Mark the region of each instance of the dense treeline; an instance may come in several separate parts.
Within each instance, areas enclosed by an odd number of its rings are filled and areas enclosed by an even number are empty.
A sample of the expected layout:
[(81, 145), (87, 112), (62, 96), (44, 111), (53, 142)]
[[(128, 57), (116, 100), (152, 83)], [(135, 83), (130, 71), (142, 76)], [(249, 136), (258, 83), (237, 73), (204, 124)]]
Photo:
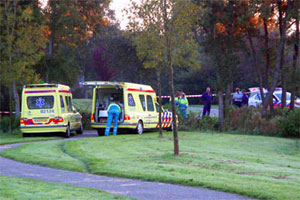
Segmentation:
[[(225, 112), (230, 103), (231, 93), (235, 87), (245, 88), (252, 87), (268, 88), (272, 92), (263, 99), (262, 115), (266, 116), (272, 100), (271, 94), (277, 86), (283, 88), (283, 107), (285, 103), (285, 90), (292, 93), (291, 110), (295, 96), (299, 96), (300, 75), (299, 56), (299, 0), (194, 0), (190, 1), (172, 0), (143, 0), (140, 5), (134, 3), (128, 11), (133, 15), (127, 30), (120, 30), (113, 13), (108, 7), (111, 0), (61, 1), (48, 1), (47, 6), (42, 8), (39, 0), (26, 1), (10, 0), (2, 0), (0, 4), (0, 76), (0, 110), (16, 111), (17, 118), (20, 111), (20, 93), (24, 84), (42, 81), (67, 84), (76, 90), (75, 96), (83, 95), (78, 86), (78, 81), (97, 80), (126, 81), (151, 84), (157, 90), (161, 89), (161, 94), (168, 95), (181, 88), (188, 94), (198, 94), (203, 93), (206, 87), (210, 86), (214, 92), (219, 94), (218, 102), (220, 111), (219, 124), (221, 130), (224, 119)], [(146, 22), (141, 25), (139, 20)]]

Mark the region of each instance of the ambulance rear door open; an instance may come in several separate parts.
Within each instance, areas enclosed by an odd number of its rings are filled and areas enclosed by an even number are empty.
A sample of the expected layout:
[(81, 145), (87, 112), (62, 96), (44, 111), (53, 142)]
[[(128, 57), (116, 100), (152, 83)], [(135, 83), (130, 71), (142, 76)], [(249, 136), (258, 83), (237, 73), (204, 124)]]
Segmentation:
[(94, 114), (95, 122), (102, 122), (102, 123), (107, 121), (108, 113), (108, 107), (112, 102), (117, 103), (115, 102), (120, 102), (122, 106), (121, 110), (121, 114), (119, 117), (119, 122), (123, 122), (124, 120), (124, 94), (123, 87), (121, 86), (97, 86), (95, 89), (94, 99), (93, 100), (95, 103)]

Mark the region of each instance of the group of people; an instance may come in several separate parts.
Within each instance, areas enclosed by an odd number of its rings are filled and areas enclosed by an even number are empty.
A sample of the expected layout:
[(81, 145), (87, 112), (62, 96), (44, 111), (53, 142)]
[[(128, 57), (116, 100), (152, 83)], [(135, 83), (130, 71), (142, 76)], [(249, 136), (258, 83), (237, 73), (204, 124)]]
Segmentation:
[(240, 107), (244, 106), (248, 106), (249, 97), (245, 89), (243, 89), (241, 93), (240, 88), (236, 88), (236, 92), (233, 95), (233, 105), (240, 108)]
[[(179, 110), (182, 117), (186, 119), (187, 117), (187, 109), (189, 104), (185, 94), (182, 90), (178, 90), (176, 94), (175, 99), (175, 103)], [(202, 118), (206, 115), (210, 116), (211, 106), (214, 100), (214, 96), (215, 95), (211, 94), (211, 90), (208, 86), (208, 88), (206, 88), (206, 92), (201, 95), (201, 102), (203, 103)], [(237, 107), (248, 106), (248, 103), (249, 97), (245, 89), (242, 90), (242, 93), (239, 88), (236, 88), (236, 92), (233, 95), (233, 105)], [(171, 104), (171, 100), (170, 98), (170, 102)]]
[[(108, 115), (107, 126), (105, 132), (105, 136), (109, 135), (109, 132), (112, 121), (114, 121), (114, 124), (113, 135), (117, 135), (118, 118), (122, 111), (123, 105), (118, 99), (111, 99), (112, 101), (107, 110), (108, 110)], [(178, 109), (179, 109), (180, 113), (181, 116), (185, 119), (187, 119), (187, 109), (189, 105), (188, 99), (183, 91), (184, 90), (179, 90), (176, 92), (175, 99), (175, 104)], [(204, 105), (202, 113), (202, 118), (206, 115), (210, 116), (211, 106), (214, 100), (214, 95), (211, 94), (211, 90), (209, 87), (205, 90), (207, 91), (201, 95), (201, 101)], [(248, 106), (248, 101), (249, 97), (244, 88), (241, 93), (240, 88), (236, 88), (236, 92), (233, 95), (233, 104), (237, 107)], [(170, 104), (172, 104), (171, 99), (170, 97)]]

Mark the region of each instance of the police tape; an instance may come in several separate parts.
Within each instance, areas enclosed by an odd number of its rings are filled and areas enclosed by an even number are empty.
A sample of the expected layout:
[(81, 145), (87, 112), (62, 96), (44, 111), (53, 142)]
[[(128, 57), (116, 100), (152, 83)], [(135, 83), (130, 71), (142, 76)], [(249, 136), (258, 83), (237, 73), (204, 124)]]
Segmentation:
[[(185, 97), (189, 98), (200, 97), (203, 95), (185, 95)], [(161, 96), (161, 98), (169, 98), (172, 96)], [(212, 96), (217, 96), (214, 94), (212, 94)], [(156, 97), (159, 98), (159, 96)]]
[[(8, 111), (0, 111), (0, 114), (10, 114), (10, 112)], [(15, 112), (11, 112), (14, 114), (15, 114)]]

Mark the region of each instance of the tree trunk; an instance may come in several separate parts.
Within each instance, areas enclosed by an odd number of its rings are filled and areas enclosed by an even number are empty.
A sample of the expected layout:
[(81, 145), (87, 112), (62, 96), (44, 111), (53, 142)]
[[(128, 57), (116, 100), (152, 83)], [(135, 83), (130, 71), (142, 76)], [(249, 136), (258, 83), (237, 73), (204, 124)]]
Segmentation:
[[(281, 59), (281, 67), (280, 65), (281, 73), (281, 82), (282, 92), (281, 103), (281, 107), (283, 110), (286, 106), (286, 81), (284, 65), (284, 56), (285, 50), (284, 52), (284, 47), (283, 47)], [(278, 2), (279, 10), (279, 22), (280, 36), (281, 38), (284, 33), (285, 35), (285, 31), (283, 34), (282, 20), (283, 13), (281, 5), (281, 1)]]
[(270, 61), (270, 57), (269, 40), (269, 36), (267, 24), (267, 20), (265, 18), (264, 20), (264, 28), (265, 38), (264, 36), (265, 42), (265, 51), (266, 57), (265, 74), (265, 86), (269, 88), (269, 81)]
[[(50, 1), (50, 5), (52, 12), (51, 11), (50, 22), (50, 34), (48, 48), (48, 59), (50, 62), (51, 64), (51, 60), (53, 55), (53, 48), (55, 27), (55, 23), (56, 7), (57, 2), (55, 1)], [(45, 80), (48, 84), (49, 82), (49, 66), (46, 66), (45, 75)]]
[[(298, 61), (299, 47), (299, 14), (299, 12), (296, 18), (296, 25), (295, 42), (294, 47), (293, 64), (293, 70), (292, 77), (294, 77), (293, 80), (298, 79), (299, 79), (299, 77), (295, 77), (296, 75), (297, 65)], [(290, 109), (293, 110), (295, 106), (295, 101), (296, 93), (299, 89), (299, 87), (298, 85), (294, 85), (293, 88), (292, 92), (291, 97)], [(298, 5), (300, 4), (298, 1)], [(299, 6), (298, 7), (299, 9)]]
[(228, 107), (230, 105), (231, 99), (231, 88), (232, 80), (231, 82), (227, 84), (226, 88), (225, 103), (225, 107)]
[(262, 99), (262, 105), (264, 105), (265, 100), (263, 88), (264, 88), (263, 85), (263, 79), (260, 67), (259, 68), (256, 54), (256, 51), (253, 44), (252, 37), (250, 30), (248, 32), (248, 38), (251, 49), (252, 55), (254, 62), (254, 68), (257, 74), (259, 81), (260, 94)]
[[(262, 112), (262, 116), (265, 117), (267, 113), (267, 105), (270, 99), (272, 99), (273, 94), (278, 82), (280, 69), (282, 68), (283, 64), (284, 50), (286, 39), (286, 31), (287, 17), (289, 13), (291, 6), (291, 2), (292, 1), (288, 0), (288, 7), (282, 24), (280, 20), (279, 21), (282, 25), (281, 28), (280, 40), (278, 49), (277, 50), (277, 54), (276, 63), (274, 71), (273, 79), (272, 84), (270, 91), (269, 91), (263, 106)], [(279, 3), (279, 9), (281, 9), (281, 3)]]
[(179, 155), (179, 146), (178, 137), (177, 124), (176, 117), (177, 119), (176, 112), (175, 101), (174, 92), (175, 94), (174, 90), (173, 73), (173, 68), (172, 63), (171, 61), (169, 65), (170, 75), (170, 89), (171, 93), (172, 109), (172, 120), (173, 130), (174, 148), (174, 155)]
[(174, 151), (174, 155), (179, 155), (179, 144), (178, 140), (177, 121), (176, 111), (175, 102), (174, 92), (173, 71), (173, 67), (171, 51), (171, 42), (169, 37), (170, 31), (168, 23), (167, 11), (167, 7), (166, 0), (163, 0), (163, 10), (164, 26), (165, 32), (164, 34), (166, 43), (167, 51), (167, 59), (169, 71), (170, 79), (169, 81), (171, 94), (172, 106), (172, 119), (173, 131)]
[(12, 133), (12, 127), (13, 115), (12, 117), (13, 112), (12, 114), (13, 110), (12, 106), (13, 104), (13, 100), (12, 95), (13, 97), (11, 84), (9, 84), (9, 132)]
[(219, 130), (222, 131), (223, 131), (224, 119), (224, 105), (223, 96), (223, 92), (224, 91), (220, 90), (218, 92), (218, 96), (219, 112)]
[(163, 137), (162, 128), (161, 118), (162, 112), (162, 101), (161, 97), (162, 93), (161, 86), (161, 70), (159, 69), (156, 70), (157, 74), (157, 82), (159, 94), (159, 137)]
[(17, 119), (20, 115), (20, 99), (18, 93), (16, 84), (16, 80), (14, 78), (12, 85), (13, 83), (12, 89), (13, 87), (13, 96), (15, 104), (15, 119)]

